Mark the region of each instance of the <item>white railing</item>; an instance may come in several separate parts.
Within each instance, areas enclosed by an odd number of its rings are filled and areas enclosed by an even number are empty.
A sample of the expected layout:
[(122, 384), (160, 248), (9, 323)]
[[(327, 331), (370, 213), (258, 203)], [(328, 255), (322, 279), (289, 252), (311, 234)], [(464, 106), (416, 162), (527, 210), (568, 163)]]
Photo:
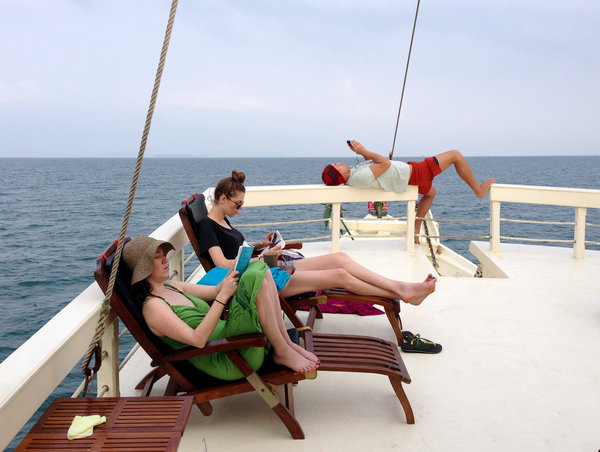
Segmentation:
[(585, 254), (586, 217), (588, 208), (600, 208), (600, 190), (566, 188), (493, 184), (489, 192), (491, 216), (490, 231), (490, 250), (497, 255), (500, 251), (500, 223), (502, 219), (500, 215), (501, 202), (522, 203), (573, 207), (575, 211), (574, 218), (574, 258), (583, 259)]

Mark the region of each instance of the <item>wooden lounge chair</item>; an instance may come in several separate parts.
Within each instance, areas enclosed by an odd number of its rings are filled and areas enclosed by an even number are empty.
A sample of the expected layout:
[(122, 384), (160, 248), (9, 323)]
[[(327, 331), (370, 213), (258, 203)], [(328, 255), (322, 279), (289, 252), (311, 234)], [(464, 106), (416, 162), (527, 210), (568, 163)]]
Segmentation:
[[(252, 391), (256, 391), (275, 412), (286, 426), (294, 439), (303, 439), (304, 435), (300, 426), (293, 413), (293, 394), (291, 390), (291, 384), (307, 378), (305, 374), (297, 373), (280, 366), (264, 366), (260, 376), (247, 364), (237, 350), (241, 348), (254, 347), (264, 347), (267, 342), (264, 335), (256, 334), (233, 337), (209, 342), (204, 348), (189, 347), (174, 351), (166, 344), (150, 331), (142, 315), (141, 307), (137, 302), (130, 287), (131, 273), (124, 263), (121, 263), (110, 304), (134, 338), (150, 357), (155, 368), (140, 383), (136, 389), (142, 389), (142, 396), (149, 395), (155, 382), (167, 374), (170, 380), (164, 395), (174, 395), (183, 392), (193, 396), (196, 404), (204, 415), (210, 415), (212, 411), (211, 400)], [(242, 380), (230, 382), (217, 379), (206, 374), (189, 363), (188, 358), (217, 352), (225, 352), (246, 378)], [(98, 258), (95, 278), (102, 290), (106, 290), (117, 243), (115, 242)], [(285, 385), (286, 402), (284, 406), (268, 385)]]
[[(316, 318), (322, 318), (322, 313), (318, 306), (329, 300), (342, 300), (351, 302), (366, 303), (381, 306), (384, 310), (396, 337), (398, 345), (403, 343), (402, 331), (402, 323), (400, 317), (400, 300), (382, 297), (355, 294), (342, 289), (332, 289), (323, 291), (323, 297), (318, 297), (313, 293), (287, 298), (288, 303), (294, 311), (304, 306), (311, 306), (306, 324), (312, 328)], [(213, 267), (212, 263), (200, 255), (199, 237), (201, 233), (199, 226), (200, 220), (208, 215), (204, 194), (193, 194), (183, 201), (179, 213), (180, 218), (197, 257), (207, 273)], [(294, 243), (292, 248), (301, 248), (301, 244)]]
[[(304, 439), (304, 433), (294, 414), (292, 384), (302, 380), (316, 378), (316, 371), (306, 375), (268, 361), (256, 373), (236, 350), (247, 347), (264, 346), (268, 342), (263, 334), (246, 335), (211, 341), (204, 348), (188, 347), (174, 351), (150, 331), (142, 315), (141, 309), (130, 288), (131, 273), (123, 263), (119, 268), (114, 290), (111, 299), (111, 305), (134, 338), (151, 358), (153, 369), (135, 388), (142, 390), (142, 396), (149, 395), (155, 382), (166, 375), (170, 378), (164, 396), (172, 396), (181, 393), (194, 397), (194, 401), (204, 415), (209, 416), (213, 410), (210, 401), (255, 390), (280, 418), (294, 439)], [(301, 331), (305, 347), (318, 355), (321, 361), (319, 370), (370, 373), (377, 373), (387, 376), (403, 408), (408, 424), (414, 423), (414, 415), (401, 383), (410, 383), (410, 378), (395, 344), (381, 339), (359, 336), (313, 334), (309, 328), (303, 327), (291, 312), (293, 324)], [(246, 378), (234, 381), (224, 381), (209, 376), (186, 361), (192, 357), (216, 352), (225, 352)], [(116, 247), (115, 241), (98, 259), (95, 277), (102, 290), (106, 290)], [(283, 404), (271, 388), (283, 385), (285, 400)], [(288, 314), (292, 309), (285, 305)]]

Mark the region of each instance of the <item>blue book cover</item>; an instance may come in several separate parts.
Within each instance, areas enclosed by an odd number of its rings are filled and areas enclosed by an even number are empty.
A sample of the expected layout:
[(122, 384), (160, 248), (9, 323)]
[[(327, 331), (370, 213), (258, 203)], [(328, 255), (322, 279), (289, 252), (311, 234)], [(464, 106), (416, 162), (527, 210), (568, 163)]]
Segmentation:
[(215, 267), (207, 272), (200, 280), (197, 284), (201, 285), (210, 286), (215, 286), (219, 284), (231, 270), (226, 268), (220, 267)]
[(238, 254), (235, 261), (234, 270), (239, 272), (238, 277), (244, 272), (250, 261), (253, 253), (254, 247), (250, 245), (242, 245), (239, 249)]

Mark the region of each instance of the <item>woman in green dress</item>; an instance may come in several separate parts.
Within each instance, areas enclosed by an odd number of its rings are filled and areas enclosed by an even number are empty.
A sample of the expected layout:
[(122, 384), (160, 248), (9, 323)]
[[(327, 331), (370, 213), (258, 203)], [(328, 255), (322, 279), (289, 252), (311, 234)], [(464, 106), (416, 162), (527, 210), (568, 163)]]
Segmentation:
[[(132, 287), (137, 298), (143, 305), (142, 313), (151, 331), (174, 349), (190, 345), (202, 348), (209, 341), (243, 334), (264, 333), (272, 346), (274, 361), (297, 372), (307, 373), (317, 368), (319, 361), (317, 357), (291, 341), (282, 318), (276, 287), (266, 264), (260, 261), (251, 262), (239, 279), (236, 272), (230, 272), (218, 286), (207, 286), (175, 281), (167, 282), (169, 274), (167, 253), (174, 248), (170, 243), (143, 236), (130, 241), (124, 248), (123, 259), (132, 271)], [(220, 352), (190, 359), (191, 363), (208, 374), (224, 380), (242, 379), (242, 374), (224, 353)], [(254, 347), (241, 350), (241, 354), (255, 370), (261, 367), (267, 351), (264, 347)], [(220, 318), (226, 308), (229, 312), (226, 321)]]

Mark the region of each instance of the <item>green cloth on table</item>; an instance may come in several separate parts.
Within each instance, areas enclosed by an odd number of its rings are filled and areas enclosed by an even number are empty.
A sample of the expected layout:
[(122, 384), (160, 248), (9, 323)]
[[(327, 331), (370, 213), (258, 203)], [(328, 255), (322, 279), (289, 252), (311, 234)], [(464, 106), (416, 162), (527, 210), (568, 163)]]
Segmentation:
[(101, 424), (106, 422), (106, 417), (98, 415), (89, 415), (87, 416), (75, 416), (70, 427), (68, 431), (67, 436), (69, 440), (87, 437), (93, 435), (93, 427)]

